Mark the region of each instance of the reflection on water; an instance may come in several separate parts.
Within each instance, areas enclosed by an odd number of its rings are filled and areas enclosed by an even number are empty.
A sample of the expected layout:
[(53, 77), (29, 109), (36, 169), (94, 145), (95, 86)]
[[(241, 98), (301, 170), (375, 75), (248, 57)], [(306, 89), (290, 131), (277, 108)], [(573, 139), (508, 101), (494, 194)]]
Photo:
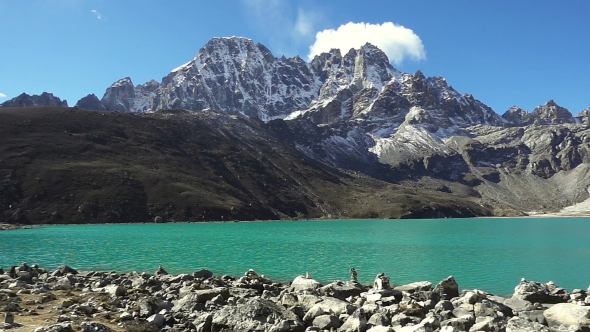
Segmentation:
[(336, 279), (347, 279), (349, 268), (356, 267), (361, 281), (370, 282), (378, 272), (386, 272), (396, 284), (424, 280), (437, 281), (454, 274), (461, 288), (478, 288), (498, 294), (510, 294), (521, 277), (545, 282), (551, 280), (566, 288), (587, 288), (590, 265), (582, 264), (590, 255), (590, 247), (585, 238), (590, 232), (590, 224), (583, 218), (492, 218), (487, 219), (298, 221), (280, 222), (214, 223), (188, 224), (148, 224), (55, 226), (0, 232), (0, 267), (6, 267), (25, 261), (52, 268), (64, 263), (80, 269), (128, 271), (154, 271), (161, 263), (169, 272), (178, 273), (207, 268), (218, 274), (240, 275), (250, 267), (277, 280), (289, 280), (308, 271), (317, 279), (326, 282)]

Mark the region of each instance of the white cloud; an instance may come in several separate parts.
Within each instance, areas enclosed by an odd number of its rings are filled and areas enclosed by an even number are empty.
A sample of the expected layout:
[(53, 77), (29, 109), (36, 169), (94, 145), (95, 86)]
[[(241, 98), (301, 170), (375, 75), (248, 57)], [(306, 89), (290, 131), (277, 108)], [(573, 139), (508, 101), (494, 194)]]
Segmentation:
[(299, 7), (297, 16), (294, 23), (293, 30), (295, 33), (301, 36), (311, 36), (315, 31), (315, 26), (318, 19), (318, 15), (313, 12), (304, 10)]
[(103, 18), (102, 14), (96, 10), (94, 9), (92, 9), (91, 12), (96, 15), (96, 18), (100, 20)]
[(390, 22), (386, 22), (382, 24), (358, 23), (351, 22), (342, 25), (335, 30), (331, 29), (324, 30), (317, 33), (315, 42), (310, 47), (309, 59), (311, 59), (316, 55), (326, 52), (334, 48), (338, 48), (344, 53), (348, 52), (351, 48), (358, 48), (369, 42), (378, 47), (385, 52), (391, 62), (399, 64), (407, 58), (414, 60), (421, 60), (426, 59), (426, 54), (424, 46), (420, 38), (412, 30)]
[(313, 39), (317, 30), (318, 23), (322, 21), (323, 16), (319, 10), (312, 10), (309, 8), (304, 8), (295, 3), (283, 0), (241, 0), (245, 10), (245, 16), (249, 24), (256, 28), (259, 32), (267, 37), (270, 43), (269, 46), (279, 53), (285, 52), (290, 54), (295, 53), (297, 49), (309, 44)]
[(0, 92), (0, 98), (6, 98), (7, 96), (3, 93)]

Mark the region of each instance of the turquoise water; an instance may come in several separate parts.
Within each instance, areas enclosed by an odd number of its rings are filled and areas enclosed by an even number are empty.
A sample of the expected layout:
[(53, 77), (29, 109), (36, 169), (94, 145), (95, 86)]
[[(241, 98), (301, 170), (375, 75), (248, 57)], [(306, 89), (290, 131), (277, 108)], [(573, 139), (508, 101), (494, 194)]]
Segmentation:
[(378, 220), (294, 221), (272, 222), (146, 224), (49, 226), (11, 231), (0, 231), (0, 267), (6, 268), (24, 261), (52, 269), (64, 263), (79, 269), (126, 272), (132, 270), (154, 272), (160, 264), (171, 273), (191, 272), (205, 267), (217, 274), (241, 275), (250, 268), (277, 280), (288, 281), (308, 270), (314, 278), (324, 282), (347, 279), (350, 267), (356, 267), (361, 281), (371, 282), (377, 273), (384, 272), (397, 284), (426, 280), (437, 282), (450, 275), (455, 275), (461, 289), (477, 288), (500, 295), (511, 294), (521, 277), (542, 282), (553, 280), (558, 285), (569, 289), (578, 288), (586, 289), (590, 283), (590, 241), (590, 218), (483, 218), (476, 219)]

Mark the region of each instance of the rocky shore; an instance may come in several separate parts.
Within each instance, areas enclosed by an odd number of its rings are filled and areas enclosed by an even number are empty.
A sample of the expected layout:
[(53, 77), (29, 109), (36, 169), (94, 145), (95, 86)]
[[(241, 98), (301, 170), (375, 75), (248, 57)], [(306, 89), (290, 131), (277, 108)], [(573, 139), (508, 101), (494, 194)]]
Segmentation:
[(218, 276), (205, 269), (188, 274), (170, 275), (161, 267), (154, 273), (129, 273), (78, 271), (65, 265), (52, 271), (24, 263), (7, 270), (0, 269), (0, 330), (42, 331), (197, 331), (201, 332), (242, 331), (269, 331), (276, 332), (299, 331), (421, 332), (494, 331), (520, 332), (539, 331), (590, 331), (590, 290), (577, 289), (569, 291), (554, 284), (522, 280), (515, 288), (514, 294), (510, 298), (499, 297), (481, 290), (462, 290), (452, 275), (435, 285), (426, 281), (397, 286), (389, 284), (389, 278), (383, 274), (378, 275), (371, 286), (356, 281), (356, 271), (351, 271), (351, 280), (323, 284), (315, 280), (309, 274), (298, 276), (290, 283), (276, 283), (250, 269), (242, 277)]

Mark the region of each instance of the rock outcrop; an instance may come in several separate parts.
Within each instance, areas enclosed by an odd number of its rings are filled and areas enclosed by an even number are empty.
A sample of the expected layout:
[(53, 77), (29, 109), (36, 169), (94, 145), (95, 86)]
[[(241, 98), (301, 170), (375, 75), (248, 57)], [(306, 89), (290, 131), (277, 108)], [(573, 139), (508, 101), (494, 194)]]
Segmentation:
[(62, 100), (51, 93), (44, 92), (40, 95), (28, 95), (27, 93), (23, 93), (16, 97), (2, 103), (0, 107), (19, 107), (42, 106), (55, 106), (68, 107), (68, 104), (66, 100)]

